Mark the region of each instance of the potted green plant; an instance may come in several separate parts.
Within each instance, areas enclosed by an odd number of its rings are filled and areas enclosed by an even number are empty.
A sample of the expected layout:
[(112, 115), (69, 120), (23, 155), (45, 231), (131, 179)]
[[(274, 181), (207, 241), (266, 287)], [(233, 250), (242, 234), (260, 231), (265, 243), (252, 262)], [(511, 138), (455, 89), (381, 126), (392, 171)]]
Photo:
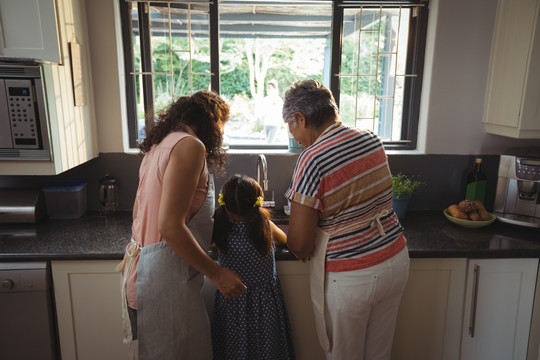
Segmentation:
[(413, 179), (412, 177), (407, 177), (404, 173), (399, 172), (398, 174), (392, 176), (393, 205), (393, 209), (396, 214), (400, 220), (404, 218), (408, 207), (408, 205), (413, 193), (418, 189), (422, 183), (421, 181)]

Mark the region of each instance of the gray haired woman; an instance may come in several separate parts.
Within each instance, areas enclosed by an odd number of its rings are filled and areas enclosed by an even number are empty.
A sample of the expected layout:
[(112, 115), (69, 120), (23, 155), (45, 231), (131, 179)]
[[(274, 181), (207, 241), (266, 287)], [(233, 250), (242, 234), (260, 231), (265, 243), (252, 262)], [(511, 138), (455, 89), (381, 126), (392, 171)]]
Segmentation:
[(331, 91), (313, 79), (294, 83), (285, 94), (283, 116), (295, 140), (307, 148), (299, 157), (286, 197), (292, 202), (287, 246), (300, 259), (310, 258), (311, 295), (320, 343), (328, 359), (352, 360), (357, 359), (389, 359), (399, 304), (408, 278), (409, 257), (403, 230), (392, 208), (392, 182), (386, 154), (381, 139), (371, 131), (346, 127), (339, 120), (338, 109)]

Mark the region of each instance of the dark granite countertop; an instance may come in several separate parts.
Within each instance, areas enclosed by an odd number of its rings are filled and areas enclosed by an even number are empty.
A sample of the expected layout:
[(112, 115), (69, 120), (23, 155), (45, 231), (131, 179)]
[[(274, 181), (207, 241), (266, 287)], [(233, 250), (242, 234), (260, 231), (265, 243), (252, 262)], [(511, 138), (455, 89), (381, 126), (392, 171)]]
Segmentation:
[[(69, 220), (46, 220), (33, 224), (0, 224), (0, 261), (69, 260), (114, 260), (122, 258), (125, 246), (130, 241), (131, 225), (131, 212), (123, 212), (107, 216), (89, 212), (79, 219)], [(487, 227), (475, 229), (462, 228), (448, 221), (441, 211), (410, 211), (402, 222), (408, 242), (410, 256), (414, 258), (460, 257), (465, 258), (522, 258), (527, 257), (540, 258), (540, 229), (524, 228), (496, 221)], [(294, 260), (293, 256), (284, 250), (277, 254), (277, 260)], [(282, 224), (288, 222), (284, 216), (278, 216), (276, 222)]]

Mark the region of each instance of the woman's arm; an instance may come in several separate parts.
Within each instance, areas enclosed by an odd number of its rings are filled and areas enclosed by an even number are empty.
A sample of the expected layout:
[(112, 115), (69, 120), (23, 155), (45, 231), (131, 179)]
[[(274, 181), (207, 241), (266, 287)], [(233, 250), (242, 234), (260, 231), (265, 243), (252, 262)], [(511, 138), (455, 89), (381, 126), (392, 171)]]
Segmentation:
[(187, 137), (177, 143), (171, 153), (170, 160), (164, 175), (160, 207), (158, 217), (158, 230), (176, 254), (189, 264), (209, 278), (220, 292), (227, 298), (239, 296), (247, 289), (235, 272), (220, 266), (206, 254), (193, 236), (186, 224), (189, 211), (205, 161), (205, 147), (198, 139)]
[(283, 230), (282, 230), (271, 221), (269, 221), (270, 226), (272, 234), (272, 237), (275, 242), (276, 243), (280, 245), (286, 245), (287, 243), (287, 236)]
[(294, 201), (291, 201), (291, 205), (289, 225), (287, 236), (287, 244), (290, 251), (295, 254), (298, 258), (303, 259), (308, 258), (311, 254), (315, 245), (315, 232), (319, 219), (319, 214), (317, 210)]
[(135, 197), (132, 213), (132, 220), (135, 220), (137, 216), (138, 206), (138, 196)]

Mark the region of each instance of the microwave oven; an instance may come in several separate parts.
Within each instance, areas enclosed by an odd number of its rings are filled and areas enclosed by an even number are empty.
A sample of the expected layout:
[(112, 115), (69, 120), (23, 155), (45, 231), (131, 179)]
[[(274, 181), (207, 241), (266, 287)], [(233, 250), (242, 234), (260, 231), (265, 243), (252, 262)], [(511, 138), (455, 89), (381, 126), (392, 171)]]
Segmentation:
[(0, 160), (38, 160), (51, 161), (51, 156), (45, 99), (42, 66), (35, 65), (0, 64)]

